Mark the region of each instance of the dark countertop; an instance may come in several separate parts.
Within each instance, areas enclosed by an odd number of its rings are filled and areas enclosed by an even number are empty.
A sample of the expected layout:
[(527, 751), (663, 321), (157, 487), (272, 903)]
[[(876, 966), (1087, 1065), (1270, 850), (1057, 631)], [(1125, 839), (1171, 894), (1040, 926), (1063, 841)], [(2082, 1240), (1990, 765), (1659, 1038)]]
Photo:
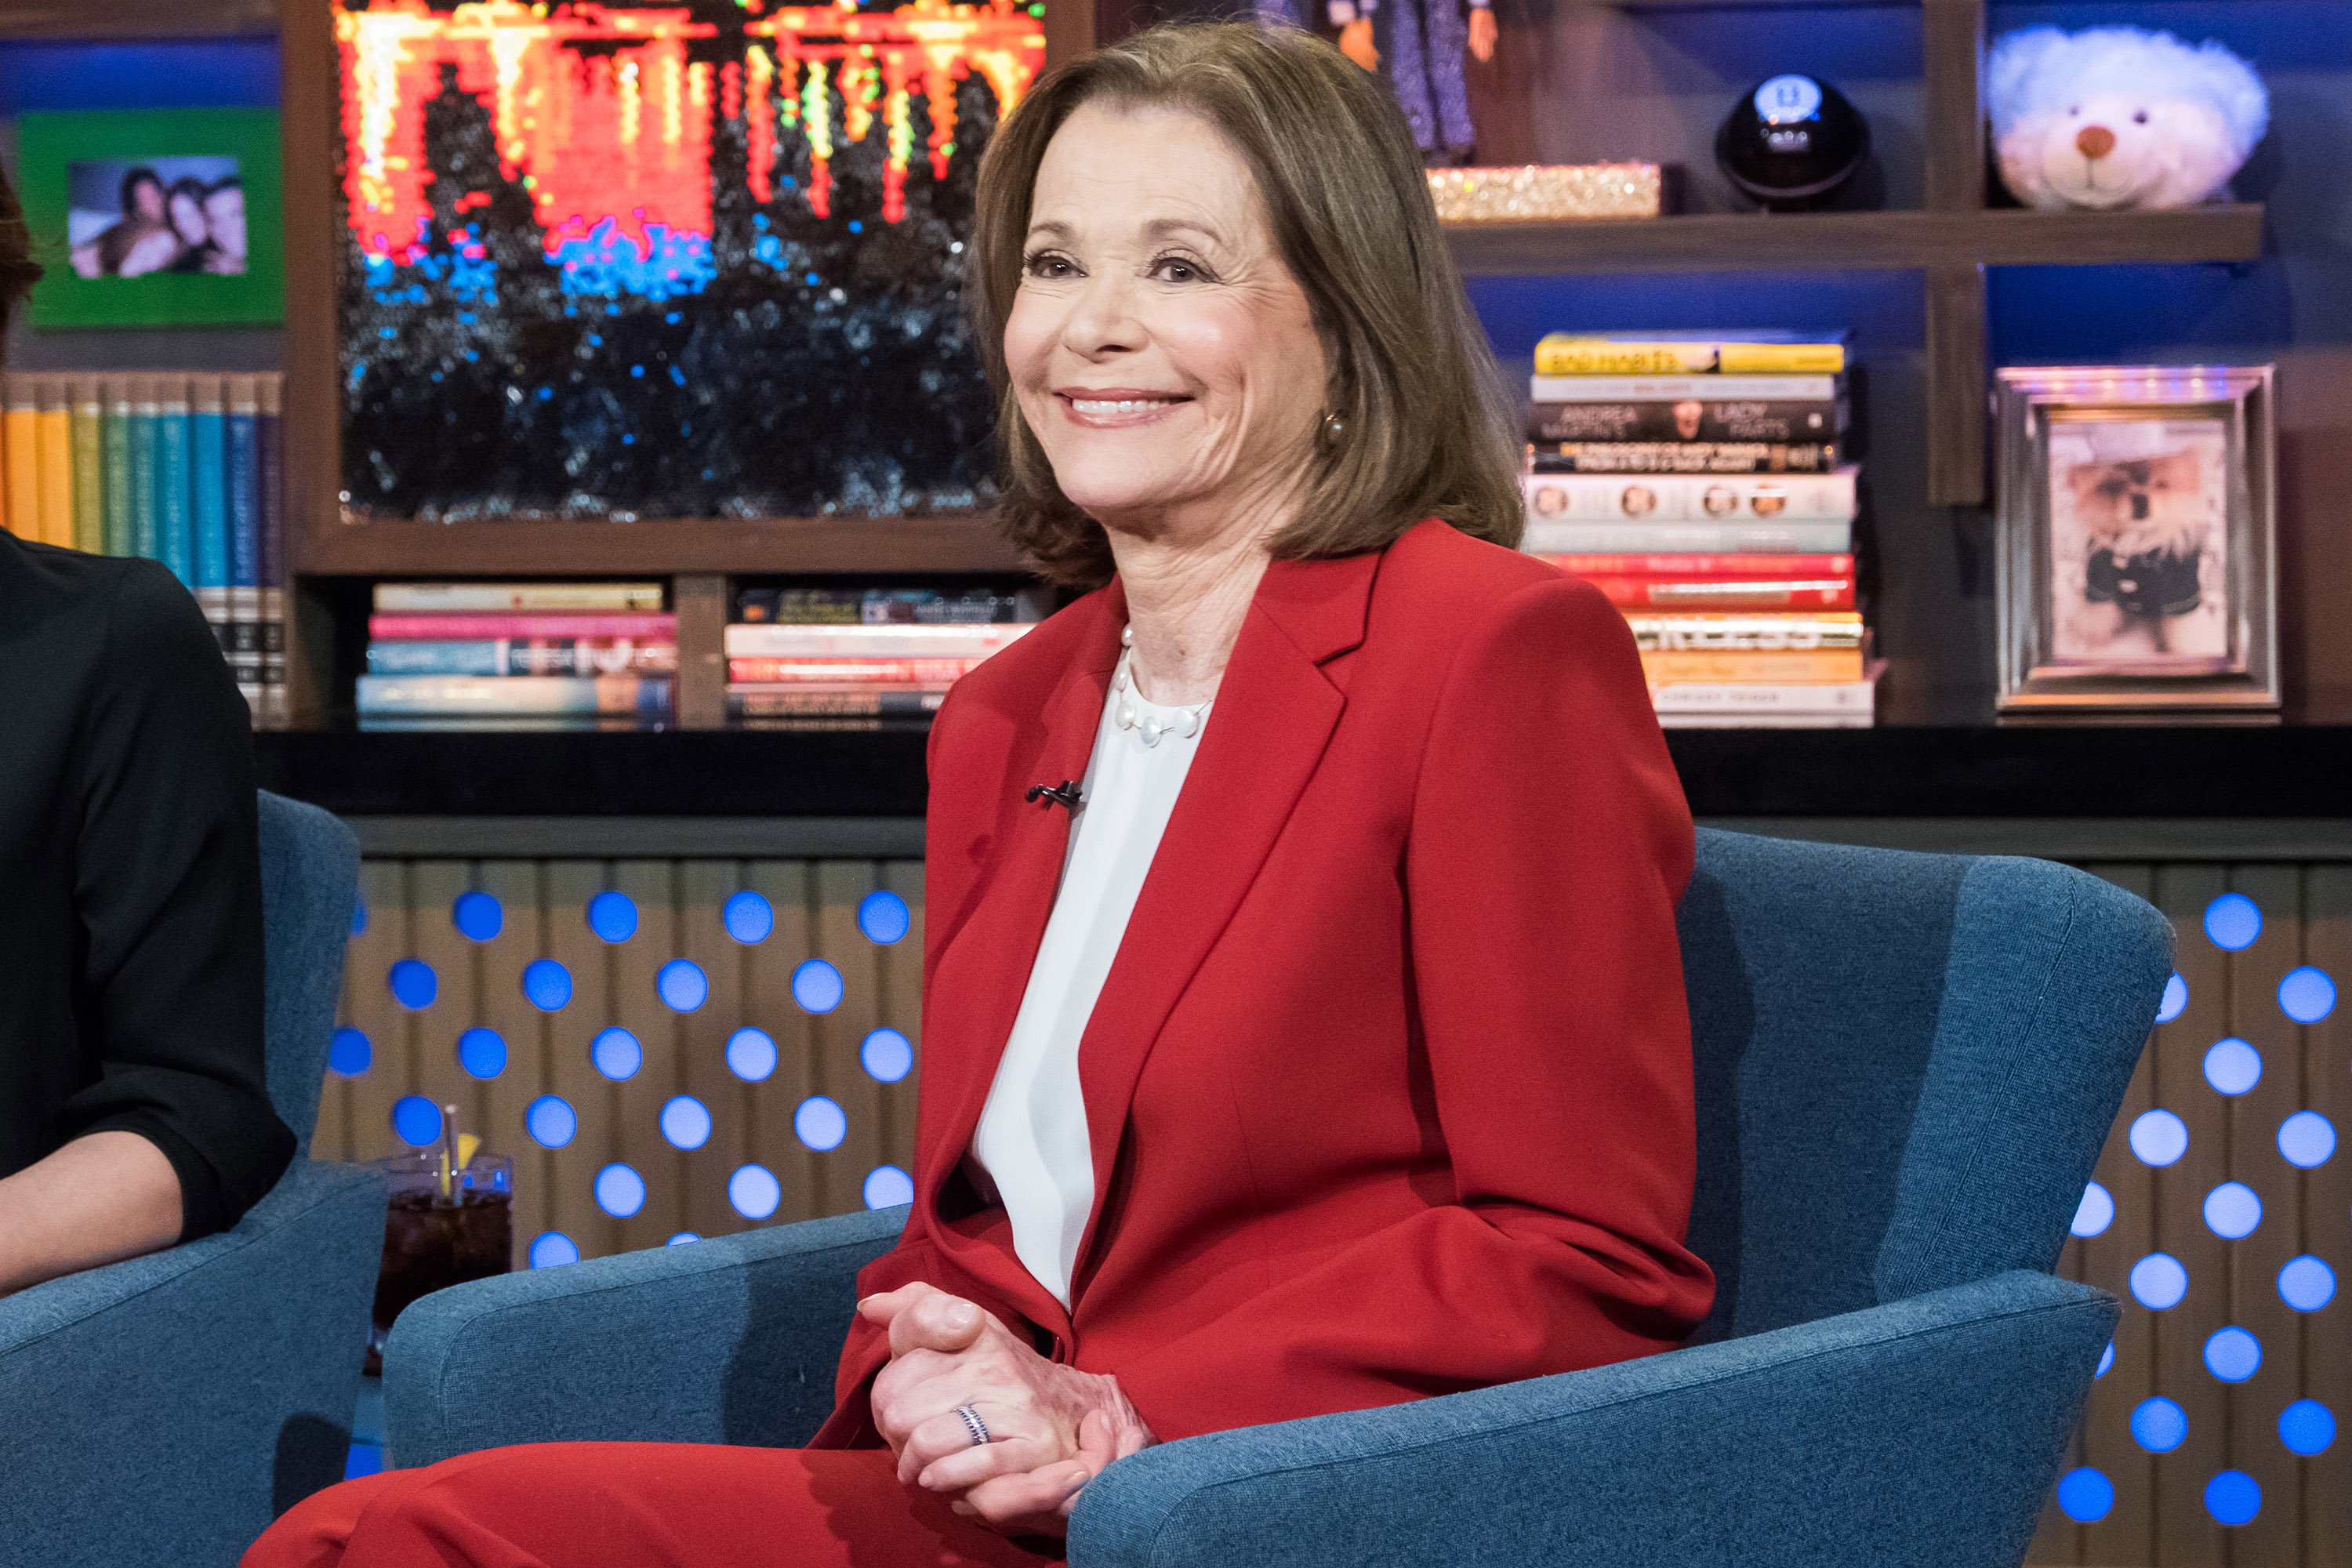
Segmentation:
[[(1694, 815), (1704, 817), (2352, 818), (2352, 727), (2080, 727), (1948, 729), (1889, 727), (1865, 731), (1675, 731), (1668, 737)], [(919, 725), (877, 732), (727, 731), (653, 733), (283, 731), (256, 735), (262, 785), (352, 816), (913, 817), (924, 811), (924, 731)]]

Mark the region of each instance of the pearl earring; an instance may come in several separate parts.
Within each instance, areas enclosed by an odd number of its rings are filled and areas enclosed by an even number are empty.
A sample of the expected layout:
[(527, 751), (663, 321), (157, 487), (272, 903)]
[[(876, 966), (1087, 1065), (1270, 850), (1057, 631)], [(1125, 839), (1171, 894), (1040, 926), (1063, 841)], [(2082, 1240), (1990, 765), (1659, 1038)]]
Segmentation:
[(1321, 418), (1318, 434), (1326, 445), (1336, 446), (1344, 438), (1346, 426), (1337, 412), (1327, 412)]

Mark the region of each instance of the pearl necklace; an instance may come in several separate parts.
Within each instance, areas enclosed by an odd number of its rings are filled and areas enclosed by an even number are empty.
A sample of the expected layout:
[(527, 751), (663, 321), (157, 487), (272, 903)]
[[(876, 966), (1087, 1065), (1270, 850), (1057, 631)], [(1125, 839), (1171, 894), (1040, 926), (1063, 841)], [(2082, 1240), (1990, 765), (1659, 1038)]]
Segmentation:
[(1140, 698), (1131, 673), (1132, 640), (1131, 627), (1123, 627), (1121, 635), (1122, 652), (1113, 678), (1113, 689), (1119, 694), (1114, 709), (1114, 723), (1121, 730), (1133, 731), (1147, 748), (1156, 747), (1163, 737), (1173, 731), (1187, 740), (1197, 736), (1213, 698), (1185, 708), (1168, 710), (1177, 715), (1171, 721), (1141, 712), (1137, 703), (1149, 701)]

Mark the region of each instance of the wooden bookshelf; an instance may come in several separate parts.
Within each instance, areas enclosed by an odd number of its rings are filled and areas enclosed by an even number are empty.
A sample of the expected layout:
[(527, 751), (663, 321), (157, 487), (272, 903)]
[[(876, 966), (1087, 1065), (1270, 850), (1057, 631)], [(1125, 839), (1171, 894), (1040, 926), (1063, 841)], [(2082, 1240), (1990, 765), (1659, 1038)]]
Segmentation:
[(308, 574), (376, 577), (668, 575), (674, 574), (1012, 574), (1024, 571), (1021, 559), (984, 516), (877, 520), (833, 519), (679, 520), (651, 521), (330, 522), (305, 530), (301, 570)]
[(279, 0), (5, 0), (0, 6), (0, 37), (25, 38), (161, 40), (245, 35), (266, 36), (278, 31)]

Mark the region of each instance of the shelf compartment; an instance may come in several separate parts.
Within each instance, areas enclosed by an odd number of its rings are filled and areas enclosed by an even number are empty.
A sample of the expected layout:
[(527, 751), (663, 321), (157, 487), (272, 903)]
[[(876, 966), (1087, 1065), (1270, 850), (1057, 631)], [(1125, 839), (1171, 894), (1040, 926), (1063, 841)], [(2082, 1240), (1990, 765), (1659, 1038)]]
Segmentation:
[(441, 524), (401, 521), (332, 522), (300, 531), (295, 566), (303, 574), (368, 576), (525, 576), (688, 573), (859, 574), (909, 573), (1020, 573), (1025, 570), (1018, 554), (983, 513), (970, 516), (876, 519), (674, 520), (656, 521), (480, 521)]

